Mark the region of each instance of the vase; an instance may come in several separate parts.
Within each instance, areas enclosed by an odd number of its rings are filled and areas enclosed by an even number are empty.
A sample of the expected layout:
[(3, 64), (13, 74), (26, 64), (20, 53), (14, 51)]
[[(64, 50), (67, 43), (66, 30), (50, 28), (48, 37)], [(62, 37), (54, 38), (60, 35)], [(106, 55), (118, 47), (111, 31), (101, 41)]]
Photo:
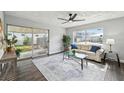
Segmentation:
[(7, 47), (6, 50), (7, 52), (11, 52), (12, 51), (12, 47)]

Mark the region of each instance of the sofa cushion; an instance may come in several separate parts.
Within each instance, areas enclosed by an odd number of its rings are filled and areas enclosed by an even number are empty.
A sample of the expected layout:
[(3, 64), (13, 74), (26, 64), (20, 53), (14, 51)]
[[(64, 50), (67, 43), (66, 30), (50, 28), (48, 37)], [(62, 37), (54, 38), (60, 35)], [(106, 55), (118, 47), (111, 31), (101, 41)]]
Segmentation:
[(98, 46), (92, 46), (90, 50), (91, 51), (97, 53), (95, 52), (101, 48)]
[(81, 52), (86, 54), (87, 55), (95, 55), (95, 52), (93, 52), (85, 50), (81, 50)]
[(75, 49), (76, 52), (83, 53), (87, 55), (95, 55), (95, 52), (87, 51), (88, 50), (83, 50)]
[(79, 44), (77, 44), (77, 48), (80, 49), (81, 49), (81, 45)]
[(77, 48), (83, 50), (90, 50), (91, 46), (92, 45), (82, 44), (77, 44)]
[(90, 49), (90, 45), (82, 45), (81, 48), (81, 50), (89, 50)]

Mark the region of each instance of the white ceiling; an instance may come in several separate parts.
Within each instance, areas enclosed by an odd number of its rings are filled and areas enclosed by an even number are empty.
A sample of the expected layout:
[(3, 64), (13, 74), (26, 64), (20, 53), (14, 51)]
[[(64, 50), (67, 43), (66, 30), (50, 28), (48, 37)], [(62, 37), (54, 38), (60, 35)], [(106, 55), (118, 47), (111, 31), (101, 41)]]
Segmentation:
[[(6, 11), (5, 13), (6, 15), (10, 15), (23, 18), (38, 22), (39, 22), (51, 25), (62, 27), (66, 28), (75, 26), (87, 24), (101, 21), (106, 20), (117, 18), (122, 17), (124, 17), (124, 12), (120, 11)], [(66, 18), (68, 19), (69, 18), (68, 14), (70, 13), (76, 13), (79, 15), (74, 19), (85, 19), (85, 21), (77, 22), (70, 23), (70, 22), (66, 24), (60, 24), (64, 22), (64, 21), (56, 19), (58, 18)]]

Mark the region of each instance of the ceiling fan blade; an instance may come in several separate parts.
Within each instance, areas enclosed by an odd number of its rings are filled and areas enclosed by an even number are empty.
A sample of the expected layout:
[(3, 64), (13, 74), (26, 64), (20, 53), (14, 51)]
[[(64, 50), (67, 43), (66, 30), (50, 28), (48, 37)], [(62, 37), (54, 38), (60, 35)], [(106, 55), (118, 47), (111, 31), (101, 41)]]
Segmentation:
[(73, 20), (74, 22), (79, 21), (85, 21), (85, 19), (81, 19), (83, 20)]
[(67, 19), (61, 18), (57, 18), (61, 20), (68, 21)]
[(75, 18), (77, 15), (78, 14), (74, 14), (71, 19), (71, 20), (75, 19)]
[(68, 20), (67, 22), (63, 22), (62, 24), (68, 23)]

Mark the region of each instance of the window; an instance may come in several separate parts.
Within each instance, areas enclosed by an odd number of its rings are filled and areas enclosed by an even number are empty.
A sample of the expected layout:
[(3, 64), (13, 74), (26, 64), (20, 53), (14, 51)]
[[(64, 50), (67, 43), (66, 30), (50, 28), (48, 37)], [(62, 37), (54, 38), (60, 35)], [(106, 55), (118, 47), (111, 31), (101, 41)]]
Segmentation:
[(73, 32), (73, 41), (74, 43), (83, 42), (97, 43), (102, 44), (103, 42), (103, 29), (101, 28), (96, 28), (94, 29), (89, 29), (81, 31), (77, 31)]

